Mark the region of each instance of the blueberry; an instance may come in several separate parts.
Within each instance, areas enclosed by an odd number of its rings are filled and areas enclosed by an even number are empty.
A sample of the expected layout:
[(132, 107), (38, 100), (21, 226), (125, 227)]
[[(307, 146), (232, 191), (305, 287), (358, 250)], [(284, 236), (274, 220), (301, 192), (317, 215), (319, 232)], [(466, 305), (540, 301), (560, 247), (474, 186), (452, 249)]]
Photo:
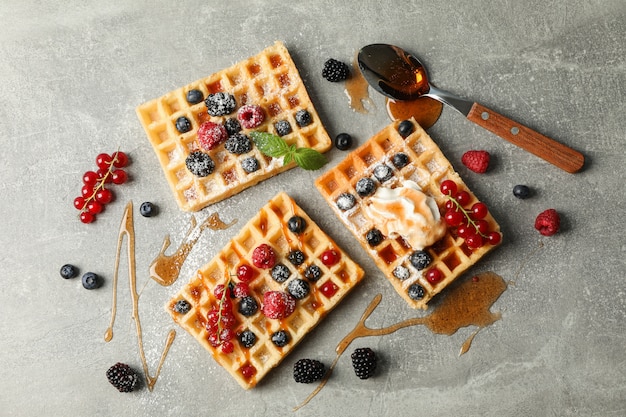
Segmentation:
[(257, 312), (258, 308), (258, 303), (252, 296), (247, 296), (240, 299), (238, 303), (238, 309), (239, 313), (247, 317), (249, 317), (253, 315)]
[(181, 299), (176, 302), (174, 306), (174, 311), (180, 314), (187, 314), (191, 309), (191, 304), (185, 300)]
[(176, 129), (181, 133), (185, 133), (190, 131), (192, 127), (191, 122), (186, 117), (182, 116), (176, 120), (175, 125)]
[(309, 284), (305, 281), (301, 279), (294, 279), (288, 283), (288, 291), (295, 299), (299, 300), (305, 298), (309, 293), (310, 289)]
[(336, 202), (337, 206), (340, 210), (345, 211), (350, 209), (354, 207), (356, 203), (356, 198), (352, 195), (348, 193), (342, 193), (338, 198)]
[(358, 180), (355, 187), (357, 194), (362, 197), (368, 196), (374, 192), (376, 188), (375, 182), (371, 178), (365, 177)]
[(414, 130), (414, 126), (412, 122), (409, 120), (403, 120), (398, 126), (398, 133), (404, 138), (408, 137)]
[(86, 272), (82, 277), (82, 283), (84, 288), (90, 290), (100, 287), (100, 279), (98, 275), (92, 272)]
[(392, 169), (388, 166), (384, 164), (383, 164), (376, 166), (374, 169), (374, 175), (381, 183), (386, 181), (392, 178), (393, 177), (393, 173)]
[(351, 135), (350, 135), (346, 133), (341, 133), (335, 137), (335, 145), (337, 149), (344, 151), (350, 149), (352, 146), (353, 141)]
[(295, 115), (295, 119), (297, 123), (300, 127), (304, 127), (310, 125), (312, 122), (312, 117), (310, 113), (306, 110), (304, 109), (300, 109), (302, 110), (297, 111)]
[(289, 260), (294, 266), (298, 266), (304, 263), (306, 257), (304, 253), (300, 250), (295, 249), (297, 250), (292, 250), (288, 255)]
[(318, 266), (313, 264), (307, 267), (304, 273), (305, 278), (310, 281), (314, 282), (318, 281), (321, 277), (322, 273), (322, 270)]
[(283, 330), (279, 330), (271, 335), (271, 339), (274, 344), (278, 347), (282, 347), (286, 346), (289, 342), (289, 336), (287, 332)]
[(278, 136), (284, 136), (292, 132), (292, 129), (290, 123), (286, 120), (282, 120), (277, 122), (274, 124), (274, 127)]
[(241, 162), (242, 167), (247, 173), (251, 173), (256, 172), (259, 168), (259, 161), (254, 157), (250, 157), (243, 159)]
[(520, 199), (525, 199), (529, 197), (530, 197), (531, 192), (529, 187), (525, 185), (517, 185), (513, 188), (513, 192), (514, 196)]
[(401, 265), (399, 265), (392, 272), (394, 276), (395, 277), (400, 280), (403, 281), (409, 278), (410, 274), (410, 273), (409, 269)]
[(432, 258), (427, 252), (423, 250), (419, 250), (412, 253), (409, 258), (410, 263), (419, 271), (424, 269), (432, 262)]
[(374, 229), (369, 230), (366, 235), (366, 239), (369, 245), (373, 247), (374, 247), (378, 245), (384, 240), (384, 236), (383, 235), (379, 230), (374, 228)]
[(194, 89), (188, 91), (186, 95), (186, 99), (189, 104), (196, 104), (202, 102), (204, 98), (203, 94), (200, 90)]
[(60, 272), (61, 277), (65, 279), (70, 279), (75, 277), (78, 275), (78, 271), (76, 267), (70, 264), (66, 264), (61, 267)]
[(423, 298), (425, 294), (425, 290), (424, 289), (421, 285), (417, 284), (412, 284), (408, 289), (408, 296), (413, 300), (419, 300)]
[(305, 219), (299, 216), (292, 216), (292, 217), (288, 219), (288, 227), (291, 232), (298, 234), (302, 233), (306, 228), (306, 223)]
[(241, 133), (235, 133), (229, 137), (226, 141), (224, 147), (230, 152), (234, 154), (243, 154), (249, 152), (252, 148), (252, 142), (249, 137)]
[(398, 153), (393, 156), (392, 161), (393, 165), (398, 169), (400, 169), (406, 166), (409, 162), (409, 158), (406, 154), (402, 153)]
[(185, 161), (187, 169), (193, 174), (199, 177), (205, 177), (211, 174), (215, 168), (215, 164), (209, 155), (203, 152), (199, 151), (194, 151), (187, 157)]
[(155, 215), (156, 213), (156, 207), (153, 203), (149, 202), (143, 202), (140, 206), (140, 214), (144, 217), (151, 217)]
[(255, 334), (255, 333), (248, 329), (245, 330), (239, 334), (239, 340), (243, 347), (248, 348), (252, 347), (256, 342), (257, 338)]
[(234, 134), (240, 132), (242, 128), (237, 118), (229, 118), (224, 121), (224, 126), (229, 136)]
[(282, 263), (278, 263), (272, 268), (271, 273), (272, 279), (279, 283), (283, 283), (284, 282), (290, 277), (291, 273), (290, 269)]

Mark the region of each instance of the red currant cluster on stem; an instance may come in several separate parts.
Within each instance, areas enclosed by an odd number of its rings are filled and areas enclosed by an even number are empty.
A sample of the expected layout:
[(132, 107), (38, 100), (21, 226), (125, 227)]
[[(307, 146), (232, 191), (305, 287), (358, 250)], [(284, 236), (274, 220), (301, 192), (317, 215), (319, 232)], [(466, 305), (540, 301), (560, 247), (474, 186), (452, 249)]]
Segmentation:
[(489, 224), (485, 219), (489, 212), (487, 205), (481, 201), (476, 202), (470, 207), (466, 207), (472, 199), (471, 195), (467, 191), (459, 190), (457, 184), (451, 180), (444, 180), (440, 186), (440, 191), (449, 198), (445, 204), (446, 211), (444, 215), (444, 218), (448, 226), (456, 228), (457, 235), (464, 239), (467, 246), (471, 249), (477, 249), (487, 244), (495, 245), (499, 244), (501, 240), (501, 236), (499, 232), (489, 230)]
[(96, 158), (96, 164), (98, 168), (96, 171), (88, 171), (83, 174), (83, 186), (81, 190), (81, 196), (74, 198), (74, 207), (80, 211), (80, 220), (84, 223), (91, 223), (96, 219), (96, 215), (102, 212), (105, 205), (111, 202), (114, 197), (113, 192), (104, 185), (109, 184), (122, 184), (126, 182), (128, 178), (126, 172), (122, 168), (128, 165), (128, 157), (124, 152), (118, 151), (111, 154), (101, 153)]

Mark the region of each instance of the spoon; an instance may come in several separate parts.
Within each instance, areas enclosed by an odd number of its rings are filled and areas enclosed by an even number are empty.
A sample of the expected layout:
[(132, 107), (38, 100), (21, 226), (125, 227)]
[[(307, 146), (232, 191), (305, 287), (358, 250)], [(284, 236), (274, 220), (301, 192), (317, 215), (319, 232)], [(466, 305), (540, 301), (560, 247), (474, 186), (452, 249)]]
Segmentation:
[(362, 47), (358, 54), (358, 66), (370, 86), (387, 97), (398, 100), (412, 100), (423, 96), (435, 99), (457, 110), (469, 120), (502, 138), (570, 173), (574, 173), (581, 169), (584, 163), (584, 156), (579, 152), (514, 121), (478, 103), (464, 99), (437, 88), (429, 83), (425, 67), (417, 58), (397, 46), (385, 44), (373, 44)]

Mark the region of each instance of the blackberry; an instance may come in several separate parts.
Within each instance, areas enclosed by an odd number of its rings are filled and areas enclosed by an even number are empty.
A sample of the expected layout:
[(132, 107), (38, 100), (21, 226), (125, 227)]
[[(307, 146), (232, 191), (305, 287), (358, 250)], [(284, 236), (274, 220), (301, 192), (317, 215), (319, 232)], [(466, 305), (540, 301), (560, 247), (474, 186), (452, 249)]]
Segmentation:
[(132, 392), (137, 384), (138, 380), (138, 377), (135, 371), (128, 365), (118, 362), (106, 371), (106, 375), (109, 382), (120, 392)]
[(412, 122), (409, 120), (403, 120), (398, 126), (398, 133), (404, 138), (408, 137), (414, 130), (414, 126)]
[(232, 117), (234, 118), (229, 118), (224, 121), (224, 126), (229, 136), (233, 135), (236, 133), (240, 132), (242, 128), (237, 118)]
[(373, 375), (376, 368), (377, 362), (377, 358), (375, 352), (370, 348), (357, 348), (351, 355), (352, 363), (356, 376), (361, 379), (368, 379)]
[(370, 230), (369, 230), (366, 235), (366, 239), (369, 245), (373, 247), (377, 246), (378, 245), (384, 240), (384, 236), (383, 235), (378, 229), (374, 228)]
[(419, 300), (423, 298), (425, 294), (425, 290), (424, 289), (421, 285), (417, 284), (412, 284), (408, 289), (407, 293), (409, 297), (413, 300)]
[(204, 99), (203, 93), (200, 90), (194, 89), (188, 91), (186, 95), (186, 99), (189, 104), (196, 104), (202, 102)]
[(392, 169), (388, 166), (384, 164), (382, 164), (375, 167), (373, 172), (375, 177), (382, 183), (386, 181), (387, 181), (393, 177), (393, 173)]
[(86, 272), (82, 277), (82, 284), (84, 288), (90, 290), (98, 288), (101, 284), (100, 281), (100, 277), (96, 274), (92, 272)]
[(295, 249), (297, 250), (292, 250), (288, 255), (289, 260), (294, 266), (298, 266), (304, 263), (306, 257), (304, 253), (300, 250)]
[(321, 380), (324, 376), (326, 371), (324, 365), (319, 361), (312, 359), (299, 359), (294, 365), (293, 372), (294, 380), (298, 383), (310, 383), (315, 382)]
[(403, 153), (398, 153), (393, 156), (392, 161), (393, 165), (398, 169), (400, 169), (404, 167), (409, 163), (409, 156)]
[(224, 147), (230, 152), (234, 154), (243, 154), (249, 152), (252, 148), (252, 142), (249, 137), (241, 133), (235, 133), (229, 137), (226, 141)]
[(190, 131), (192, 127), (191, 122), (186, 117), (182, 116), (176, 119), (175, 126), (176, 128), (179, 133), (185, 133)]
[(286, 120), (282, 120), (275, 123), (274, 126), (277, 135), (282, 137), (292, 132), (292, 129), (290, 123)]
[(187, 301), (183, 299), (181, 299), (176, 302), (174, 306), (174, 311), (180, 314), (187, 314), (191, 309), (191, 304)]
[(365, 177), (358, 180), (355, 187), (356, 191), (359, 196), (363, 197), (373, 194), (376, 189), (376, 184), (371, 178)]
[(531, 193), (530, 189), (528, 186), (524, 185), (515, 185), (513, 189), (513, 195), (518, 198), (521, 199), (525, 199), (529, 197)]
[(392, 274), (398, 279), (402, 281), (403, 281), (409, 278), (410, 274), (410, 273), (409, 269), (404, 266), (400, 265), (392, 270)]
[(255, 334), (255, 333), (248, 329), (245, 330), (239, 334), (239, 340), (242, 346), (246, 348), (249, 348), (253, 346), (256, 342), (257, 338)]
[(212, 116), (223, 116), (231, 113), (235, 110), (236, 106), (236, 102), (234, 96), (230, 94), (222, 92), (217, 92), (219, 93), (209, 94), (205, 100), (206, 105), (208, 114)]
[(249, 157), (242, 160), (241, 163), (242, 168), (248, 173), (252, 173), (257, 171), (259, 168), (259, 161), (254, 157)]
[(144, 217), (151, 217), (155, 215), (157, 210), (156, 211), (156, 207), (153, 203), (149, 202), (143, 202), (140, 206), (140, 210), (139, 208), (140, 214)]
[(238, 303), (238, 312), (244, 316), (249, 317), (253, 315), (257, 312), (258, 308), (258, 304), (255, 298), (247, 296), (240, 299)]
[(322, 71), (322, 77), (331, 82), (337, 82), (344, 81), (349, 77), (350, 73), (349, 67), (344, 63), (332, 58), (327, 60), (324, 64)]
[(335, 137), (335, 147), (340, 150), (344, 151), (350, 149), (352, 146), (353, 141), (351, 135), (350, 135), (346, 133), (341, 133)]
[(294, 233), (299, 234), (303, 232), (306, 228), (306, 223), (305, 219), (299, 216), (293, 216), (288, 219), (288, 229)]
[(205, 177), (209, 175), (214, 171), (215, 165), (213, 161), (209, 155), (203, 152), (199, 151), (195, 151), (190, 154), (186, 159), (185, 163), (188, 170), (193, 174), (199, 177)]
[(307, 267), (304, 273), (305, 278), (310, 281), (314, 282), (318, 281), (321, 277), (322, 275), (322, 271), (320, 267), (314, 264)]
[(336, 201), (337, 206), (340, 210), (345, 211), (350, 209), (354, 207), (356, 203), (356, 199), (352, 194), (346, 193), (342, 193), (338, 198)]
[(297, 123), (300, 127), (304, 127), (307, 126), (312, 123), (312, 117), (310, 113), (306, 110), (304, 109), (300, 109), (302, 110), (297, 111), (295, 115), (295, 119)]
[(309, 294), (310, 288), (309, 284), (305, 281), (301, 279), (294, 279), (289, 282), (287, 289), (292, 296), (298, 300), (305, 298)]
[(271, 275), (274, 280), (279, 283), (283, 283), (284, 282), (290, 277), (291, 273), (290, 269), (288, 267), (281, 263), (279, 263), (274, 266), (271, 271)]
[(420, 251), (415, 251), (410, 255), (409, 260), (412, 265), (419, 271), (424, 269), (432, 262), (432, 258), (427, 252), (423, 250), (418, 250)]
[(70, 264), (66, 264), (61, 267), (60, 272), (61, 277), (65, 279), (70, 279), (75, 277), (78, 275), (78, 271), (76, 267)]
[(276, 332), (275, 332), (271, 335), (271, 339), (274, 344), (278, 347), (283, 347), (287, 345), (289, 343), (290, 339), (289, 334), (284, 330), (280, 330)]

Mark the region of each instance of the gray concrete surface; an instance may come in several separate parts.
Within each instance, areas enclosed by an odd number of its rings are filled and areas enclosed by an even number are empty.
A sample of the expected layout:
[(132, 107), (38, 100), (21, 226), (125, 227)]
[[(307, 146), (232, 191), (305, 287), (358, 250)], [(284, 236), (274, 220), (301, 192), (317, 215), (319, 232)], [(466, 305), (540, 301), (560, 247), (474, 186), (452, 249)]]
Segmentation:
[[(200, 213), (200, 220), (213, 211), (243, 224), (267, 199), (282, 189), (290, 193), (368, 271), (365, 281), (256, 389), (246, 393), (185, 333), (179, 332), (153, 392), (144, 388), (128, 395), (119, 394), (106, 382), (105, 370), (118, 360), (140, 368), (126, 279), (121, 279), (115, 338), (108, 345), (102, 338), (110, 317), (112, 279), (117, 232), (125, 202), (153, 201), (160, 207), (159, 216), (149, 219), (136, 215), (140, 308), (149, 367), (154, 370), (171, 323), (162, 306), (186, 279), (166, 289), (148, 279), (147, 268), (168, 232), (179, 243), (191, 216), (178, 210), (133, 110), (136, 105), (230, 65), (281, 39), (288, 46), (331, 136), (349, 131), (360, 144), (388, 122), (382, 97), (372, 94), (376, 107), (367, 115), (353, 113), (341, 86), (321, 79), (321, 64), (331, 56), (348, 62), (359, 47), (372, 42), (394, 43), (417, 53), (427, 64), (431, 78), (438, 86), (483, 103), (585, 153), (588, 163), (582, 173), (568, 175), (475, 126), (448, 108), (430, 132), (470, 186), (491, 208), (506, 234), (504, 244), (471, 271), (495, 271), (511, 283), (493, 309), (502, 312), (502, 320), (480, 332), (468, 354), (458, 357), (459, 346), (476, 329), (464, 328), (451, 337), (432, 334), (423, 327), (408, 328), (386, 337), (357, 340), (352, 347), (370, 346), (382, 354), (379, 374), (368, 382), (355, 379), (346, 354), (325, 389), (296, 415), (398, 416), (621, 416), (626, 415), (626, 263), (624, 187), (626, 55), (626, 3), (622, 1), (400, 1), (389, 4), (371, 0), (307, 2), (261, 1), (62, 1), (1, 2), (0, 79), (2, 154), (0, 191), (2, 286), (0, 297), (0, 416), (100, 416), (293, 415), (292, 410), (314, 387), (293, 383), (290, 364), (297, 358), (314, 357), (330, 364), (336, 344), (350, 330), (374, 295), (382, 292), (384, 300), (369, 322), (377, 327), (419, 314), (406, 307), (312, 187), (317, 174), (294, 169)], [(130, 183), (117, 188), (117, 199), (93, 225), (80, 224), (71, 203), (81, 188), (81, 173), (92, 168), (94, 155), (119, 148), (131, 155)], [(186, 277), (208, 260), (235, 231), (204, 233), (182, 270)], [(57, 271), (66, 262), (105, 276), (105, 286), (95, 291), (84, 291), (78, 279), (64, 281)], [(563, 214), (562, 232), (546, 239), (532, 229), (536, 213), (553, 207)], [(458, 162), (467, 149), (488, 149), (494, 157), (491, 171), (481, 176), (470, 172)], [(520, 182), (536, 190), (533, 198), (520, 202), (510, 192)], [(345, 154), (332, 149), (329, 167)]]

